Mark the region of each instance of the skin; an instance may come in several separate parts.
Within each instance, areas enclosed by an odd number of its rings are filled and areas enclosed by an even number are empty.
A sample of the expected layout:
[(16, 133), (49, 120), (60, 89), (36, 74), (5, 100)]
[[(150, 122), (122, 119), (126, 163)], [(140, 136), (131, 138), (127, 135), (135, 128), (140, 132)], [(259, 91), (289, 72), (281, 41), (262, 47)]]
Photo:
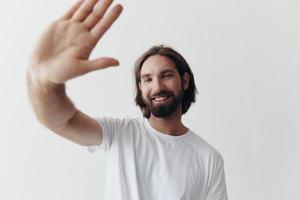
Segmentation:
[(102, 129), (96, 120), (78, 110), (73, 104), (65, 92), (65, 83), (71, 79), (85, 74), (92, 71), (118, 65), (119, 63), (117, 59), (106, 57), (102, 57), (92, 60), (88, 59), (93, 49), (105, 33), (119, 16), (122, 10), (122, 6), (118, 4), (114, 6), (107, 12), (113, 0), (85, 0), (76, 2), (63, 16), (51, 23), (38, 40), (31, 57), (29, 67), (27, 71), (27, 86), (29, 99), (38, 120), (47, 127), (59, 135), (84, 146), (100, 144), (102, 140)]
[[(102, 129), (98, 122), (75, 107), (65, 91), (65, 83), (69, 80), (93, 71), (119, 65), (118, 59), (107, 57), (100, 57), (93, 60), (89, 60), (89, 56), (104, 34), (118, 18), (122, 11), (122, 7), (119, 3), (108, 10), (113, 0), (84, 0), (76, 3), (62, 16), (50, 24), (40, 37), (32, 53), (29, 66), (27, 72), (27, 86), (28, 96), (33, 109), (39, 122), (43, 124), (57, 134), (78, 144), (84, 146), (97, 145), (101, 143), (103, 138)], [(175, 113), (164, 119), (158, 119), (152, 116), (150, 118), (150, 124), (156, 129), (167, 134), (184, 133), (188, 130), (181, 122), (181, 109), (179, 106)], [(149, 87), (141, 85), (142, 94), (150, 94), (155, 91), (159, 87), (165, 87), (175, 92), (178, 92), (181, 84), (180, 78), (177, 73), (176, 78), (169, 82), (162, 81)], [(147, 70), (154, 75), (154, 80), (158, 80), (159, 69), (154, 66), (160, 66), (160, 63), (165, 63), (164, 67), (171, 67), (173, 63), (163, 58), (155, 59), (149, 59), (145, 63), (143, 67), (143, 72)], [(186, 86), (188, 83), (188, 75), (184, 80)]]
[[(189, 73), (185, 73), (181, 81), (180, 75), (176, 69), (174, 62), (168, 58), (164, 56), (158, 55), (153, 55), (146, 60), (143, 64), (140, 71), (141, 75), (141, 81), (139, 87), (142, 92), (143, 98), (153, 102), (152, 97), (160, 91), (166, 91), (173, 92), (174, 95), (178, 95), (182, 87), (185, 91), (188, 87), (190, 78), (188, 74)], [(181, 120), (182, 112), (180, 104), (174, 113), (167, 117), (161, 118), (157, 118), (151, 113), (149, 120), (149, 122), (153, 128), (163, 133), (171, 135), (180, 135), (185, 134), (188, 130), (188, 128), (184, 126)], [(167, 100), (162, 102), (156, 103), (156, 105), (161, 104), (168, 104), (171, 100), (169, 97)]]

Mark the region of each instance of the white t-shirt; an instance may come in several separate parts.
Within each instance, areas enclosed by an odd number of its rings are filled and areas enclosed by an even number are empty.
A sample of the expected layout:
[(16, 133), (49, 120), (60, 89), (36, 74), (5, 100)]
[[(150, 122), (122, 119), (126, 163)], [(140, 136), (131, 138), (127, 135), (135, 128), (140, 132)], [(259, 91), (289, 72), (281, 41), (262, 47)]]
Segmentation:
[(223, 159), (219, 152), (198, 135), (190, 130), (183, 135), (177, 136), (168, 135), (160, 132), (151, 127), (151, 126), (146, 118), (126, 118), (120, 119), (104, 117), (96, 119), (101, 125), (103, 132), (103, 139), (101, 145), (97, 146), (87, 146), (88, 150), (92, 153), (99, 149), (104, 150), (106, 157), (105, 198), (105, 200), (227, 200), (227, 195), (224, 170)]

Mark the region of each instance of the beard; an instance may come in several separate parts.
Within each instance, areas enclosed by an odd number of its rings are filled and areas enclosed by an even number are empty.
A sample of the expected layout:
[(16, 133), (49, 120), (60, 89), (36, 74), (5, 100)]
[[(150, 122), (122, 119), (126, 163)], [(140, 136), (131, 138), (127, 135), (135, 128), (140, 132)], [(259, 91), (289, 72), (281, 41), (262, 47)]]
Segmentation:
[[(166, 91), (161, 91), (158, 93), (157, 93), (151, 97), (147, 97), (147, 99), (143, 98), (144, 103), (153, 115), (158, 118), (164, 118), (169, 116), (173, 114), (179, 106), (181, 106), (183, 99), (184, 95), (184, 91), (182, 88), (181, 90), (177, 96), (172, 92)], [(167, 98), (167, 102), (157, 103), (154, 102), (154, 97), (164, 97), (166, 96)]]

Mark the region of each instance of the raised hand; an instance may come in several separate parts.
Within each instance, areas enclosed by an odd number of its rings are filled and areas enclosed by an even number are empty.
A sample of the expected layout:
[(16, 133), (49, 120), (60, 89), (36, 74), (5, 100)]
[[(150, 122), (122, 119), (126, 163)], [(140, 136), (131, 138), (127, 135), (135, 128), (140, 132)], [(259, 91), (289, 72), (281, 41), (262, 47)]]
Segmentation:
[(32, 79), (38, 80), (39, 82), (47, 84), (47, 83), (62, 84), (68, 80), (95, 70), (117, 65), (119, 64), (117, 59), (106, 57), (97, 58), (93, 60), (89, 60), (90, 54), (100, 39), (118, 17), (122, 10), (122, 6), (119, 4), (115, 6), (108, 12), (107, 11), (113, 0), (85, 0), (83, 1), (79, 1), (72, 6), (69, 11), (65, 13), (62, 17), (50, 24), (39, 40), (33, 52), (28, 72), (30, 73)]

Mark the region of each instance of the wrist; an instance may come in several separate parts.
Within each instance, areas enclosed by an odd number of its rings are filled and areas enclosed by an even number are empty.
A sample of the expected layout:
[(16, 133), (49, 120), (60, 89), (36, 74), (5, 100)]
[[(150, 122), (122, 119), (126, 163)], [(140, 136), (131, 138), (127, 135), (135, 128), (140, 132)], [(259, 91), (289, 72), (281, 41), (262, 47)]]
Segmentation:
[(51, 81), (41, 78), (41, 76), (35, 71), (30, 68), (27, 71), (26, 77), (27, 83), (28, 88), (29, 88), (40, 91), (55, 91), (65, 89), (65, 84), (61, 84), (55, 83)]

